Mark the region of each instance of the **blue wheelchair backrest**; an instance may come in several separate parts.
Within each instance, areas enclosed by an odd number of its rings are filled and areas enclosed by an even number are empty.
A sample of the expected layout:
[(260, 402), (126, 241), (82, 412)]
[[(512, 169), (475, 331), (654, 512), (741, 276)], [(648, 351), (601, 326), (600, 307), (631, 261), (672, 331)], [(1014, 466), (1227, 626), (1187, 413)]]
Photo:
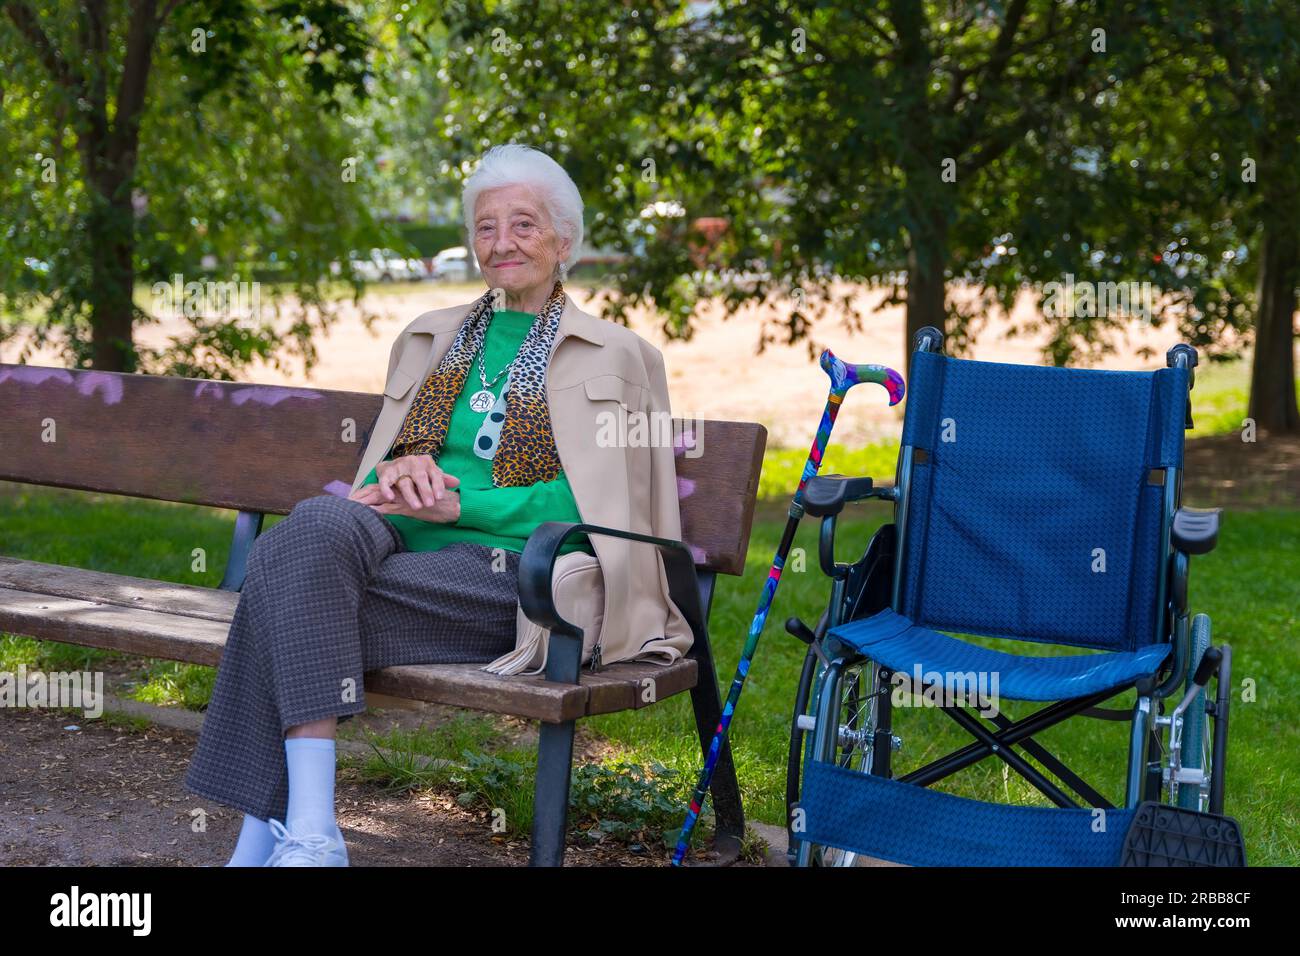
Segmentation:
[[(1165, 488), (1155, 482), (1152, 469), (1182, 469), (1188, 370), (1172, 367), (1152, 372), (1099, 371), (979, 362), (918, 351), (913, 357), (902, 444), (917, 449), (910, 482), (899, 611), (917, 623), (936, 629), (1111, 650), (1133, 650), (1156, 639), (1158, 581), (1167, 569), (1168, 544), (1162, 542)], [(1164, 480), (1176, 479), (1175, 473), (1154, 472)]]

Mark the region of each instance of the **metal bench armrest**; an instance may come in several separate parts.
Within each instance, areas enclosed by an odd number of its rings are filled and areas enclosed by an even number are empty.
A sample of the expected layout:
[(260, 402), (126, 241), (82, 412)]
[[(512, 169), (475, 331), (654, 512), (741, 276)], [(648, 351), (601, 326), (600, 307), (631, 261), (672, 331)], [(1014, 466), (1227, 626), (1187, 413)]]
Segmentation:
[[(683, 615), (696, 642), (708, 642), (694, 560), (688, 547), (681, 541), (583, 523), (548, 521), (540, 524), (530, 536), (521, 555), (518, 574), (519, 604), (529, 620), (550, 631), (551, 640), (567, 638), (575, 640), (580, 655), (582, 630), (561, 617), (556, 609), (552, 587), (554, 567), (561, 547), (568, 538), (584, 533), (610, 536), (655, 545), (663, 559), (671, 598)], [(548, 653), (548, 678), (552, 680), (549, 663), (554, 657)]]

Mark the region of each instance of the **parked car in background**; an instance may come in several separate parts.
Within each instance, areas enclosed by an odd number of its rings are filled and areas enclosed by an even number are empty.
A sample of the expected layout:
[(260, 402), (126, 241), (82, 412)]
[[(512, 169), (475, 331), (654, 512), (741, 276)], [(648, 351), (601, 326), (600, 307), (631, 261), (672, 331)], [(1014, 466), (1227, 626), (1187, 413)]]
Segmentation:
[(456, 246), (440, 251), (432, 260), (432, 278), (441, 281), (469, 281), (477, 271), (477, 264), (470, 249), (463, 246)]
[(431, 277), (428, 269), (423, 261), (417, 258), (407, 258), (390, 249), (371, 249), (365, 256), (354, 251), (349, 254), (349, 267), (352, 273), (364, 281), (371, 282), (404, 281), (421, 281)]

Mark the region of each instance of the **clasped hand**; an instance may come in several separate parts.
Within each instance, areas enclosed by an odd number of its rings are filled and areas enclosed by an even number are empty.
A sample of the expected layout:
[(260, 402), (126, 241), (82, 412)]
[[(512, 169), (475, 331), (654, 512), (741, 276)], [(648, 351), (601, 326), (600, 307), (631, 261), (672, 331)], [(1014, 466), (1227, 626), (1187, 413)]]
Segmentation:
[(380, 513), (388, 515), (396, 514), (436, 523), (452, 523), (460, 517), (459, 494), (452, 489), (459, 485), (459, 479), (442, 471), (432, 457), (426, 454), (404, 456), (379, 463), (375, 468), (377, 483), (362, 486), (351, 493), (349, 498), (370, 506)]

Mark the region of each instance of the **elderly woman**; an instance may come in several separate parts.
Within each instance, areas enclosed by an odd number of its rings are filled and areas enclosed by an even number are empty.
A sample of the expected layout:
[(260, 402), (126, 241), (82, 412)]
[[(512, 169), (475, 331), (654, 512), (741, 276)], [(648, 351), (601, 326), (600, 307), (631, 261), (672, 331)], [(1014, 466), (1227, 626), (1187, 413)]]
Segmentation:
[[(489, 291), (472, 303), (421, 315), (405, 328), (391, 350), (383, 401), (349, 497), (322, 495), (301, 502), (255, 543), (186, 787), (246, 813), (230, 865), (347, 866), (347, 850), (334, 813), (336, 723), (364, 710), (363, 672), (397, 664), (483, 662), (502, 675), (545, 659), (544, 635), (532, 633), (518, 606), (518, 564), (526, 540), (540, 522), (568, 520), (680, 539), (673, 449), (614, 437), (632, 433), (608, 427), (617, 415), (668, 415), (666, 378), (660, 352), (629, 330), (578, 310), (561, 285), (583, 239), (582, 204), (577, 187), (558, 164), (537, 150), (515, 145), (490, 149), (464, 187), (465, 221)], [(693, 635), (673, 601), (657, 549), (612, 536), (582, 536), (565, 542), (554, 579), (557, 607), (584, 630), (585, 657), (604, 662), (637, 658), (668, 664), (688, 651)], [(566, 576), (570, 613), (560, 598), (560, 564), (594, 573)], [(585, 598), (591, 614), (570, 614)]]

